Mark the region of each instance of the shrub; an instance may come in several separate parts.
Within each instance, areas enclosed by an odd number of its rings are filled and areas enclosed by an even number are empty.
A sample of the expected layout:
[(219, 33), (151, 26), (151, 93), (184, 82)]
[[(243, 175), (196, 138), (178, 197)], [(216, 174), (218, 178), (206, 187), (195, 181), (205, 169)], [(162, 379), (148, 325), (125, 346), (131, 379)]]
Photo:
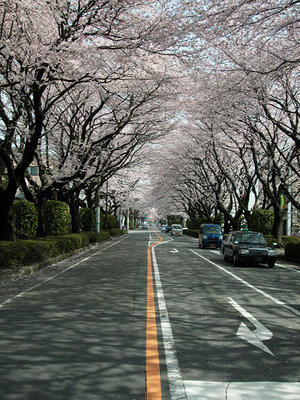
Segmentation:
[(204, 218), (198, 217), (199, 218), (187, 219), (186, 224), (187, 228), (190, 230), (199, 230), (201, 224), (206, 222), (206, 220)]
[(114, 229), (118, 229), (120, 226), (120, 224), (118, 218), (115, 216), (110, 214), (106, 215), (105, 214), (101, 214), (101, 226), (106, 230)]
[(70, 214), (69, 207), (66, 203), (52, 200), (48, 200), (46, 203), (45, 208), (46, 233), (46, 234), (51, 236), (54, 235), (60, 235), (65, 234), (69, 232), (69, 227), (71, 219)]
[(37, 230), (38, 224), (38, 213), (34, 203), (26, 200), (16, 200), (13, 205), (13, 211), (15, 215), (15, 219), (16, 231), (17, 239), (31, 239), (36, 237)]
[(90, 242), (89, 237), (87, 233), (75, 234), (70, 233), (70, 234), (61, 235), (57, 236), (50, 236), (44, 239), (49, 242), (55, 243), (56, 247), (60, 249), (60, 253), (67, 253), (79, 248), (84, 247), (86, 247), (89, 243)]
[(223, 214), (217, 214), (217, 215), (213, 217), (208, 220), (207, 217), (203, 216), (196, 217), (191, 219), (187, 219), (186, 224), (187, 228), (193, 230), (199, 230), (201, 224), (208, 223), (221, 225), (223, 223), (224, 219), (224, 218)]
[(88, 232), (95, 231), (96, 219), (95, 211), (93, 209), (87, 208), (81, 208), (80, 211), (80, 226), (82, 231), (84, 232)]
[(300, 261), (300, 239), (299, 239), (295, 237), (290, 237), (285, 246), (285, 255), (289, 257)]
[(107, 231), (101, 231), (100, 233), (94, 232), (87, 232), (87, 234), (91, 243), (95, 243), (100, 242), (106, 240), (108, 240), (110, 237), (110, 233)]
[(251, 230), (263, 233), (265, 235), (270, 235), (272, 234), (272, 230), (274, 219), (274, 214), (272, 210), (256, 209), (252, 212), (249, 223), (249, 230)]
[(199, 233), (199, 229), (188, 229), (183, 231), (185, 235), (187, 235), (193, 237), (198, 238)]
[(278, 246), (279, 242), (278, 244), (278, 239), (275, 238), (271, 235), (264, 235), (265, 238), (269, 246), (273, 247), (273, 245), (275, 242)]
[(11, 269), (40, 262), (62, 254), (69, 253), (78, 248), (86, 247), (91, 242), (100, 242), (109, 239), (111, 233), (103, 231), (100, 233), (92, 232), (77, 234), (68, 234), (43, 238), (39, 238), (35, 240), (19, 240), (15, 242), (7, 241), (0, 241), (0, 257), (1, 261), (0, 265), (0, 269)]
[(124, 233), (123, 232), (123, 231), (119, 229), (110, 229), (109, 231), (112, 237), (113, 236), (119, 236)]
[(45, 259), (54, 257), (61, 254), (60, 250), (53, 242), (44, 240), (43, 241), (33, 240), (27, 240), (25, 241), (20, 241), (15, 244), (18, 246), (23, 245), (25, 249), (25, 256), (23, 261), (24, 265), (27, 265), (45, 260)]
[(26, 246), (21, 243), (17, 242), (1, 241), (0, 244), (0, 249), (1, 269), (5, 269), (12, 268), (22, 265), (24, 265), (24, 262), (26, 254)]

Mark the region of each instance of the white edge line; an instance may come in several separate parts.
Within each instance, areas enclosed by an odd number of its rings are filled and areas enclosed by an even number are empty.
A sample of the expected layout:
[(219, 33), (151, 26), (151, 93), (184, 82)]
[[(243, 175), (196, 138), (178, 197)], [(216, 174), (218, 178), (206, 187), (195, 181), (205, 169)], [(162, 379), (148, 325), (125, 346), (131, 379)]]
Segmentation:
[(284, 265), (277, 263), (276, 264), (277, 266), (281, 268), (287, 269), (297, 273), (300, 273), (300, 271), (292, 267), (288, 267)]
[[(152, 261), (154, 273), (157, 299), (163, 339), (167, 369), (167, 371), (171, 400), (183, 400), (187, 398), (183, 381), (180, 369), (178, 360), (176, 354), (175, 344), (169, 319), (162, 286), (157, 262), (154, 247), (153, 246), (151, 250), (152, 256)], [(159, 244), (166, 243), (168, 242), (163, 242)]]
[(191, 249), (188, 250), (192, 252), (199, 257), (203, 258), (206, 261), (220, 269), (245, 285), (252, 289), (261, 294), (265, 297), (269, 299), (279, 305), (287, 309), (296, 315), (300, 317), (300, 312), (292, 307), (289, 306), (283, 302), (268, 294), (262, 290), (257, 288), (253, 285), (244, 280), (236, 275), (217, 264), (201, 255)]
[(83, 262), (97, 255), (107, 249), (115, 245), (123, 240), (128, 237), (123, 237), (123, 238), (119, 240), (111, 245), (104, 248), (90, 256), (89, 256), (74, 264), (68, 267), (62, 271), (44, 280), (38, 284), (25, 290), (25, 291), (21, 292), (14, 296), (8, 299), (1, 303), (0, 304), (0, 308), (2, 308), (7, 304), (11, 302), (15, 299), (23, 296), (27, 293), (39, 287), (45, 283), (50, 281), (66, 272), (71, 269), (72, 269)]

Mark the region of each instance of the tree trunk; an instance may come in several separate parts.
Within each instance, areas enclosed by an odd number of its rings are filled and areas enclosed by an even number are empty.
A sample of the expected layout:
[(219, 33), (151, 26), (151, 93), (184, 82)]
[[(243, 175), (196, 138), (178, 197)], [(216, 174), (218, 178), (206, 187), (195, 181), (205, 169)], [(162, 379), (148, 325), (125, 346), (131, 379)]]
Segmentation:
[(282, 239), (281, 239), (283, 227), (283, 220), (284, 212), (281, 208), (277, 207), (274, 207), (274, 219), (273, 228), (272, 233), (273, 231), (273, 237), (277, 239), (280, 244), (282, 244)]
[(45, 205), (47, 201), (48, 200), (43, 197), (39, 199), (38, 200), (37, 204), (38, 214), (38, 235), (39, 237), (43, 237), (46, 236), (46, 230), (45, 211)]
[(69, 203), (71, 218), (72, 229), (72, 233), (80, 233), (80, 225), (79, 206), (79, 200), (76, 193), (73, 192), (70, 196), (69, 199)]
[(14, 217), (10, 213), (12, 205), (14, 201), (17, 190), (17, 185), (13, 184), (8, 184), (5, 190), (0, 192), (0, 211), (1, 209), (0, 216), (0, 240), (16, 240), (15, 230), (14, 223)]

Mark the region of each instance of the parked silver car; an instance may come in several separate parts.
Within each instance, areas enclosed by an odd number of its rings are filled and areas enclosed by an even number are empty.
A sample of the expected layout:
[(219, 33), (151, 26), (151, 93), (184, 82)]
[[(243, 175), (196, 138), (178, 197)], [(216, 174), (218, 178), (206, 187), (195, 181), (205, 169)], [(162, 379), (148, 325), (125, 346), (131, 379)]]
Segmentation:
[(183, 229), (181, 225), (179, 224), (172, 224), (171, 227), (171, 234), (174, 236), (182, 236), (183, 234)]

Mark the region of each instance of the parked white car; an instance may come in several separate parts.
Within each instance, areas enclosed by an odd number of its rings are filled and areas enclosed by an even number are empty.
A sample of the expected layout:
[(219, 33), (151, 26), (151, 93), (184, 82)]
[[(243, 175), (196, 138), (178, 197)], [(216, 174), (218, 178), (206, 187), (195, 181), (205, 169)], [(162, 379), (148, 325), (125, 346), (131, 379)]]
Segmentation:
[(181, 225), (179, 224), (172, 224), (171, 227), (171, 234), (174, 236), (182, 236), (183, 234), (183, 229)]

